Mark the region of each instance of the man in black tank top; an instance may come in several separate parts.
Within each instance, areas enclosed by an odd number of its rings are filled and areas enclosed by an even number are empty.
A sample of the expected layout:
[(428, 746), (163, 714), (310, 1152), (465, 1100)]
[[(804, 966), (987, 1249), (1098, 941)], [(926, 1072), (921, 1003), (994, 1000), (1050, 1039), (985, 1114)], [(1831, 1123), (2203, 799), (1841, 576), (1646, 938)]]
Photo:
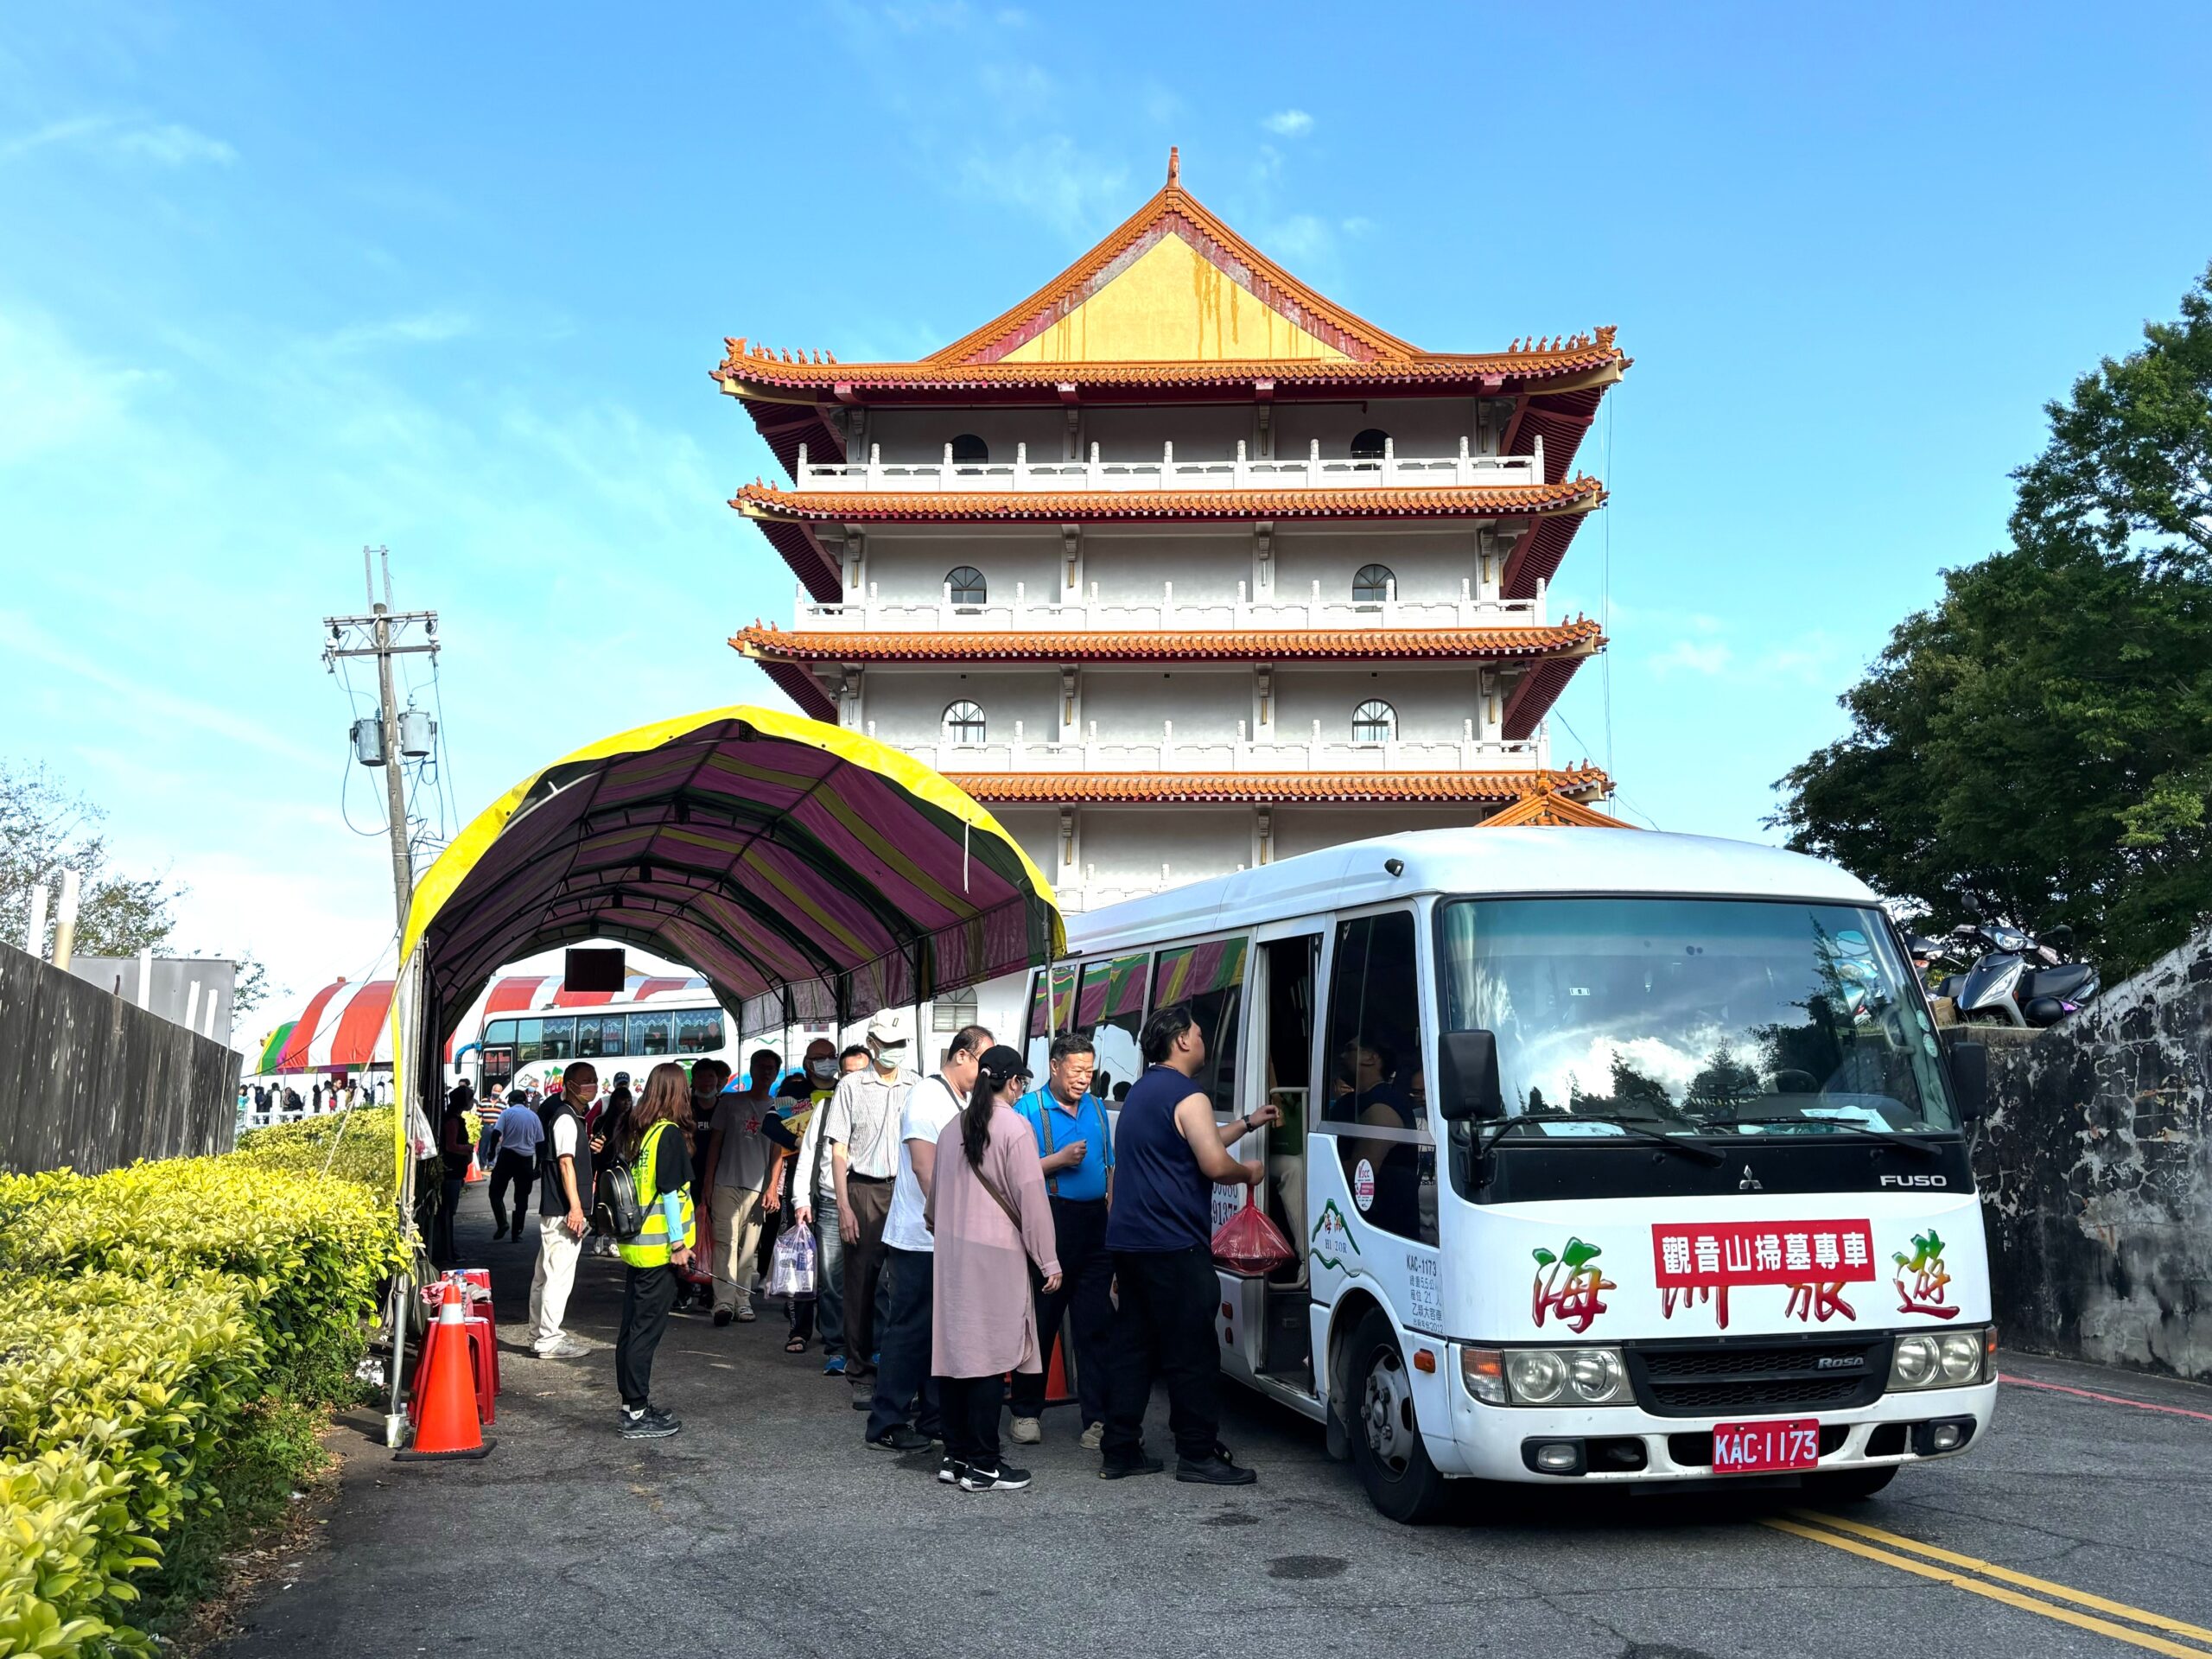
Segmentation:
[(1206, 1060), (1205, 1036), (1185, 1003), (1155, 1010), (1143, 1028), (1140, 1045), (1147, 1067), (1123, 1104), (1116, 1135), (1116, 1175), (1106, 1240), (1114, 1257), (1119, 1294), (1101, 1476), (1110, 1480), (1161, 1470), (1163, 1463), (1144, 1453), (1141, 1427), (1155, 1374), (1166, 1381), (1180, 1481), (1224, 1485), (1250, 1484), (1256, 1474), (1236, 1465), (1218, 1440), (1219, 1358), (1213, 1318), (1221, 1294), (1211, 1250), (1211, 1188), (1215, 1185), (1257, 1185), (1265, 1175), (1260, 1160), (1239, 1162), (1226, 1148), (1255, 1127), (1281, 1120), (1272, 1103), (1230, 1126), (1217, 1125), (1212, 1100), (1193, 1082)]

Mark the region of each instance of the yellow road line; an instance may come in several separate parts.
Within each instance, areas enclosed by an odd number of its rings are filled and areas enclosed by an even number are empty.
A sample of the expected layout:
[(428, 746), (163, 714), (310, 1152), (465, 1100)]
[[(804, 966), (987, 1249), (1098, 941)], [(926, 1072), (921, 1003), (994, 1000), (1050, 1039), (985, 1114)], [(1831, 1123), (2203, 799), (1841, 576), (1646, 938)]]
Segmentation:
[(2100, 1618), (1899, 1554), (1851, 1537), (1777, 1517), (1763, 1517), (1763, 1525), (1796, 1535), (2063, 1623), (2177, 1659), (2204, 1659), (2205, 1649), (2173, 1642)]
[(1845, 1518), (1805, 1510), (1792, 1511), (1801, 1520), (1926, 1556), (1966, 1570), (2202, 1642), (2212, 1644), (2212, 1630), (2154, 1613)]

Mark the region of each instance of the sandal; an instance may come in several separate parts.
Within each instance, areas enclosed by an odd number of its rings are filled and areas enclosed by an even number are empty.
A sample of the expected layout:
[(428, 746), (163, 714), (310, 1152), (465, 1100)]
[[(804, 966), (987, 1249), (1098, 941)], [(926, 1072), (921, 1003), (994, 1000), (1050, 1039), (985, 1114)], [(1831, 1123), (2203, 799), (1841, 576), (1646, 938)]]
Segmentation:
[(783, 1351), (788, 1354), (803, 1354), (808, 1351), (809, 1343), (806, 1338), (794, 1335), (788, 1338)]

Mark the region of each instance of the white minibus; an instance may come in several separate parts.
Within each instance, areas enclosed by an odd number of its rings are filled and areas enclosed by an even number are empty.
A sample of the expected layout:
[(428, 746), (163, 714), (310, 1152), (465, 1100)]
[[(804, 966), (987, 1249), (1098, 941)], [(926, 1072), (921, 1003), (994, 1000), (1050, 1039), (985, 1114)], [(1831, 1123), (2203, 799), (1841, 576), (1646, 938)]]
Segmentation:
[[(1408, 1522), (1435, 1513), (1453, 1478), (1566, 1484), (1738, 1482), (1801, 1484), (1828, 1501), (1869, 1496), (1908, 1463), (1963, 1452), (1988, 1431), (1997, 1387), (1988, 1264), (1965, 1136), (1986, 1088), (1980, 1047), (1942, 1045), (1924, 990), (1874, 893), (1830, 865), (1770, 848), (1633, 830), (1536, 828), (1422, 831), (1336, 847), (1070, 918), (1070, 956), (1030, 976), (1026, 1037), (1038, 1076), (1057, 1033), (1088, 1035), (1109, 1085), (1140, 1075), (1139, 1033), (1151, 1010), (1187, 1001), (1206, 1034), (1210, 1058), (1196, 1081), (1224, 1121), (1273, 1101), (1283, 1121), (1265, 1136), (1265, 1181), (1254, 1193), (1296, 1252), (1265, 1278), (1222, 1273), (1217, 1331), (1226, 1371), (1325, 1427), (1382, 1513)], [(1217, 1188), (1217, 1224), (1246, 1196)]]

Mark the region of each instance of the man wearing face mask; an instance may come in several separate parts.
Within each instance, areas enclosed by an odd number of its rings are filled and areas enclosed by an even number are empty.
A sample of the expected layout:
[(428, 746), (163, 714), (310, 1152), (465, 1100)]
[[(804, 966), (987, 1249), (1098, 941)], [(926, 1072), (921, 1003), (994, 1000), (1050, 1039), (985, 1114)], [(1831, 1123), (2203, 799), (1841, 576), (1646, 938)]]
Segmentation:
[(817, 1236), (817, 1296), (791, 1301), (785, 1352), (802, 1354), (818, 1325), (825, 1357), (824, 1375), (843, 1374), (842, 1262), (842, 1249), (834, 1185), (821, 1140), (824, 1109), (833, 1094), (841, 1071), (836, 1048), (828, 1038), (817, 1038), (806, 1048), (801, 1077), (787, 1080), (779, 1090), (787, 1104), (763, 1131), (791, 1153), (772, 1174), (766, 1204), (772, 1211), (780, 1207), (788, 1192), (794, 1225), (818, 1229)]
[(830, 1150), (844, 1256), (842, 1277), (848, 1377), (870, 1398), (874, 1392), (876, 1294), (885, 1261), (883, 1235), (899, 1165), (899, 1128), (912, 1085), (903, 1068), (907, 1039), (880, 1016), (869, 1025), (865, 1037), (870, 1064), (842, 1078), (823, 1114), (822, 1137)]

